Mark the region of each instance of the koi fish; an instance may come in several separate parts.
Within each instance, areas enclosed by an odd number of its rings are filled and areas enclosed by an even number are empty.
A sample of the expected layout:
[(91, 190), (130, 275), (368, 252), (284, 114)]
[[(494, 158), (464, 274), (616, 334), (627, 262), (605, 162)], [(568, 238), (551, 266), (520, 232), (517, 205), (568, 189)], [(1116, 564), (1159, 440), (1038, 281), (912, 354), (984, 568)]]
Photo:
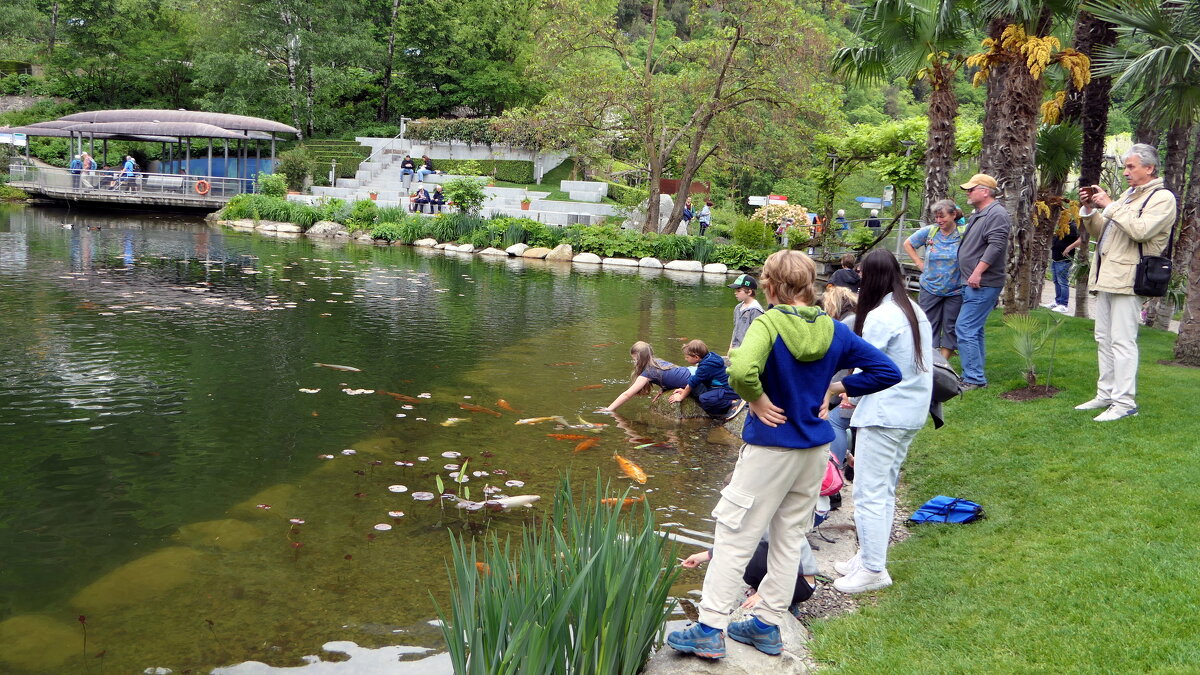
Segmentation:
[(444, 427), (449, 427), (454, 426), (463, 421), (465, 421), (465, 418), (457, 418), (451, 417), (444, 421), (439, 424)]
[(376, 390), (378, 394), (389, 396), (399, 401), (407, 403), (418, 403), (421, 401), (414, 397), (392, 392), (380, 390)]
[(544, 417), (538, 417), (521, 419), (515, 422), (516, 425), (521, 425), (534, 424), (547, 421), (562, 420), (561, 416), (548, 416)]
[(506, 509), (519, 507), (521, 506), (530, 507), (541, 498), (539, 495), (519, 495), (517, 496), (506, 497), (498, 499), (494, 499), (484, 502), (485, 507), (496, 509)]
[(496, 406), (502, 409), (515, 413), (520, 414), (520, 411), (512, 407), (506, 400), (502, 399), (497, 399)]
[(556, 363), (546, 364), (551, 367), (568, 366), (581, 365), (581, 362), (560, 362)]
[(559, 416), (559, 420), (562, 425), (568, 428), (576, 430), (597, 430), (609, 426), (604, 423), (588, 423), (581, 417), (579, 417), (580, 424), (576, 425), (569, 424)]
[(644, 495), (642, 496), (621, 499), (616, 497), (606, 498), (600, 500), (603, 505), (613, 506), (618, 504), (623, 507), (644, 501)]
[(362, 372), (361, 369), (349, 366), (333, 364), (319, 363), (314, 363), (314, 366), (327, 368), (347, 372)]
[(478, 405), (467, 403), (459, 403), (459, 408), (472, 412), (476, 412), (489, 414), (498, 417), (502, 417), (499, 412)]
[(651, 442), (649, 443), (645, 443), (635, 446), (635, 449), (642, 449), (650, 447), (670, 447), (670, 444), (665, 442)]
[(553, 438), (559, 440), (584, 440), (591, 437), (583, 435), (575, 434), (547, 434), (548, 437)]
[(599, 438), (591, 438), (582, 441), (573, 449), (576, 453), (587, 450), (595, 446), (599, 442)]
[(618, 455), (613, 455), (622, 471), (629, 477), (641, 484), (645, 484), (647, 477), (646, 473), (638, 466), (632, 462)]
[(477, 571), (481, 574), (490, 575), (490, 568), (488, 564), (484, 562), (477, 561), (475, 564)]
[(594, 344), (590, 347), (596, 348), (607, 347), (616, 344), (616, 342), (606, 342), (604, 343)]
[(580, 391), (600, 389), (605, 386), (602, 384), (593, 384), (591, 385), (587, 385), (578, 387), (572, 390), (574, 391)]

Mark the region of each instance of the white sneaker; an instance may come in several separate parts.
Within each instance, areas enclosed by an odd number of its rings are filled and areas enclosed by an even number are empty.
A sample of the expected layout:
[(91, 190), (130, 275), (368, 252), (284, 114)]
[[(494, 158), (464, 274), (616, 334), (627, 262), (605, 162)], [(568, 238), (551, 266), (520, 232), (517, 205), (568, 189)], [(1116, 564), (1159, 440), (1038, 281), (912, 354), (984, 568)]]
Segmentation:
[(1129, 408), (1123, 408), (1113, 405), (1104, 412), (1094, 418), (1094, 421), (1103, 422), (1115, 421), (1123, 418), (1137, 415), (1139, 411), (1137, 407)]
[(1067, 306), (1063, 305), (1058, 305), (1054, 307), (1053, 306), (1052, 311), (1064, 314), (1067, 314), (1069, 311)]
[(1040, 305), (1041, 307), (1049, 309), (1052, 309), (1057, 306), (1055, 302), (1051, 302), (1049, 303), (1044, 303)]
[(1086, 402), (1075, 406), (1074, 410), (1092, 410), (1107, 409), (1112, 405), (1110, 401), (1099, 398), (1094, 398)]
[(836, 579), (833, 583), (834, 588), (842, 593), (855, 594), (878, 590), (892, 585), (892, 580), (887, 570), (875, 572), (860, 567), (850, 575)]
[(853, 557), (845, 561), (836, 562), (834, 565), (835, 570), (843, 576), (847, 576), (862, 568), (861, 557), (861, 553), (856, 553)]

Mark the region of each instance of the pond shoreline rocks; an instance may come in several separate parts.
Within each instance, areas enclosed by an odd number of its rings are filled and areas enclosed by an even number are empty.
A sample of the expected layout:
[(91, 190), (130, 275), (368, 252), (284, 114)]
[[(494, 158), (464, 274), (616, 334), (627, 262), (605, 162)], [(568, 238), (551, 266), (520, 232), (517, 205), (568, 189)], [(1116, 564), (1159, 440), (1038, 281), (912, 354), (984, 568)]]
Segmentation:
[[(605, 258), (590, 252), (575, 253), (570, 244), (560, 244), (552, 249), (545, 247), (532, 247), (523, 243), (512, 245), (503, 250), (493, 247), (478, 249), (470, 244), (453, 242), (439, 242), (431, 238), (416, 240), (410, 245), (416, 248), (431, 248), (448, 252), (466, 253), (493, 258), (506, 257), (608, 267), (619, 267), (719, 275), (740, 274), (740, 270), (732, 270), (722, 263), (703, 263), (693, 260), (673, 260), (665, 263), (657, 258), (645, 257), (638, 259), (610, 257)], [(373, 238), (369, 232), (362, 230), (352, 230), (334, 221), (321, 221), (314, 224), (306, 231), (292, 223), (261, 220), (223, 220), (217, 212), (206, 215), (206, 220), (218, 226), (224, 226), (243, 231), (253, 231), (272, 236), (288, 238), (304, 237), (398, 246), (402, 243)]]

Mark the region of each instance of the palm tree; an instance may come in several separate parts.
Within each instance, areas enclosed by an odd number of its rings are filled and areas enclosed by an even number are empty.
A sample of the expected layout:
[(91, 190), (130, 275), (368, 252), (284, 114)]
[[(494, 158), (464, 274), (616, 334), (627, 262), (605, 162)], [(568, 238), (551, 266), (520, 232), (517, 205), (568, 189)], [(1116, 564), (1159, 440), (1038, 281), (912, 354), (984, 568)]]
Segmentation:
[(1196, 246), (1200, 231), (1193, 194), (1200, 196), (1200, 180), (1193, 162), (1191, 181), (1183, 180), (1189, 133), (1185, 130), (1200, 117), (1200, 4), (1190, 0), (1124, 0), (1119, 4), (1110, 0), (1091, 0), (1084, 7), (1099, 18), (1114, 24), (1121, 39), (1117, 46), (1101, 50), (1097, 65), (1097, 74), (1119, 75), (1112, 88), (1127, 88), (1135, 92), (1133, 103), (1148, 123), (1170, 128), (1168, 161), (1173, 167), (1171, 182), (1178, 196), (1188, 197), (1181, 210), (1183, 217), (1175, 253), (1176, 269), (1187, 272), (1188, 288), (1184, 316), (1175, 352), (1177, 360), (1190, 365), (1200, 365), (1200, 246)]
[(981, 162), (982, 171), (996, 178), (1002, 192), (1000, 198), (1012, 218), (1014, 226), (1009, 250), (1008, 265), (1009, 282), (1003, 291), (1006, 311), (1024, 312), (1037, 306), (1042, 283), (1034, 281), (1033, 271), (1048, 258), (1051, 223), (1038, 221), (1034, 213), (1037, 190), (1035, 164), (1036, 141), (1040, 108), (1045, 89), (1044, 72), (1051, 63), (1058, 63), (1067, 69), (1080, 87), (1087, 78), (1087, 59), (1073, 49), (1060, 49), (1059, 40), (1051, 34), (1059, 23), (1074, 16), (1075, 3), (1070, 0), (980, 0), (977, 14), (988, 22), (987, 52), (970, 57), (967, 65), (981, 67), (975, 81), (986, 80), (988, 88), (985, 109)]
[(883, 0), (859, 6), (855, 29), (865, 45), (840, 49), (833, 59), (834, 71), (850, 75), (856, 84), (868, 84), (902, 77), (911, 80), (928, 79), (931, 89), (929, 101), (922, 218), (926, 217), (932, 203), (949, 195), (949, 175), (955, 156), (955, 120), (959, 103), (952, 89), (953, 78), (964, 62), (969, 43), (968, 38), (973, 21), (963, 0)]

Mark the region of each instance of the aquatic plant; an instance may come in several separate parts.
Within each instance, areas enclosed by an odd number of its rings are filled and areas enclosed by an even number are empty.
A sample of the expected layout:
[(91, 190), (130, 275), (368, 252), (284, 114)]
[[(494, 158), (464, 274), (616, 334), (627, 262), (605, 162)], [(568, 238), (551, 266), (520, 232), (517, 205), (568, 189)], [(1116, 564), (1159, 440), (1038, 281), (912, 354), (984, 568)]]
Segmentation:
[(667, 595), (679, 569), (667, 562), (675, 546), (655, 531), (653, 510), (642, 501), (624, 511), (604, 505), (599, 499), (608, 492), (597, 476), (594, 498), (577, 505), (566, 478), (561, 481), (550, 518), (524, 526), (520, 549), (514, 551), (509, 538), (502, 542), (493, 534), (480, 544), (452, 534), (451, 600), (448, 609), (438, 608), (441, 625), (455, 673), (464, 674), (582, 672), (635, 674), (643, 667), (672, 607)]

